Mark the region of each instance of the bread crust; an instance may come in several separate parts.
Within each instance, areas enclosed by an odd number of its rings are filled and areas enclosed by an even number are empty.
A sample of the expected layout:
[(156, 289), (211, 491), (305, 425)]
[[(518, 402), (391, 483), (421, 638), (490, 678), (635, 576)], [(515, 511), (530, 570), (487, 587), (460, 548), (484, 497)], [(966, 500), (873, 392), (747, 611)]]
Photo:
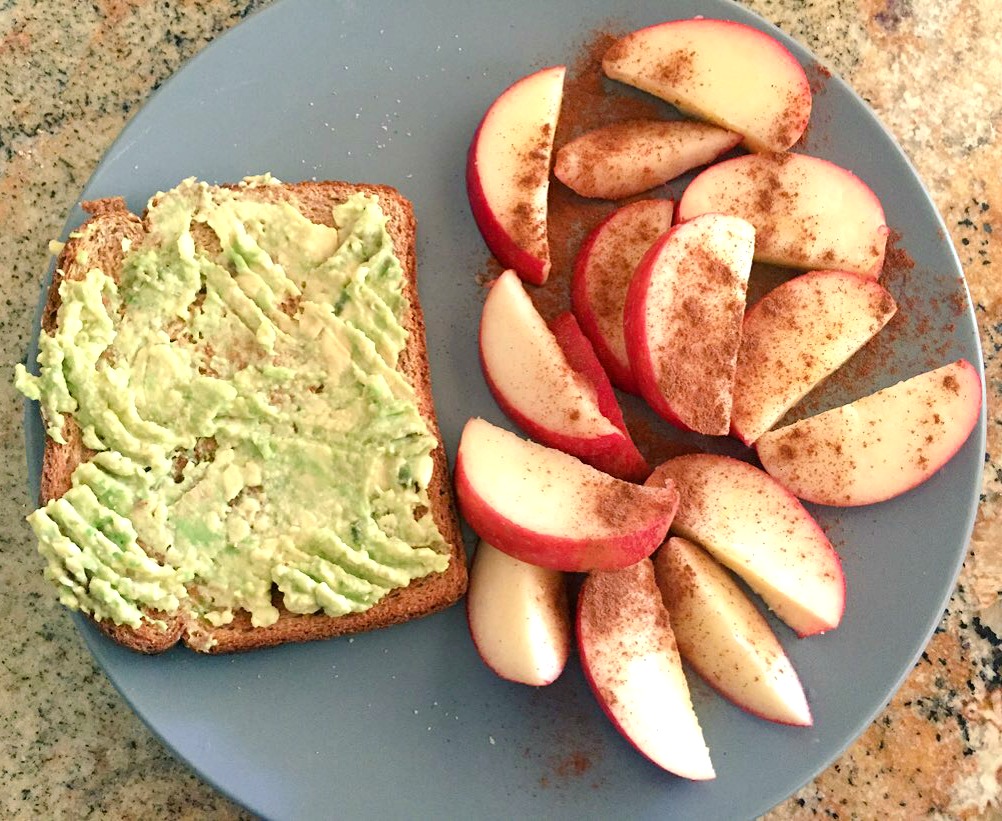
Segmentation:
[[(270, 201), (287, 200), (312, 221), (332, 226), (331, 207), (358, 192), (376, 196), (388, 219), (387, 228), (404, 273), (403, 288), (409, 307), (402, 321), (409, 335), (397, 365), (415, 389), (418, 409), (439, 445), (431, 452), (434, 468), (428, 489), (430, 509), (437, 527), (450, 549), (448, 569), (412, 581), (407, 587), (394, 589), (368, 610), (332, 618), (322, 613), (296, 614), (285, 609), (276, 590), (273, 601), (281, 613), (276, 623), (267, 627), (252, 627), (247, 611), (237, 611), (231, 624), (216, 627), (182, 612), (171, 614), (148, 611), (151, 621), (134, 628), (104, 620), (95, 623), (111, 639), (133, 650), (150, 654), (164, 652), (179, 641), (201, 652), (217, 653), (240, 652), (292, 642), (310, 641), (372, 630), (426, 616), (454, 604), (465, 593), (467, 581), (466, 555), (433, 399), (423, 316), (417, 286), (416, 247), (416, 222), (410, 202), (390, 186), (323, 181), (243, 188), (243, 196)], [(116, 197), (82, 203), (90, 217), (71, 235), (60, 254), (42, 315), (42, 329), (48, 333), (55, 331), (61, 281), (82, 278), (90, 268), (98, 267), (118, 281), (123, 258), (122, 239), (138, 242), (148, 230), (147, 218), (130, 213), (123, 199)], [(64, 417), (64, 444), (46, 437), (39, 497), (42, 505), (66, 492), (76, 466), (94, 455), (83, 443), (79, 427), (71, 417)]]

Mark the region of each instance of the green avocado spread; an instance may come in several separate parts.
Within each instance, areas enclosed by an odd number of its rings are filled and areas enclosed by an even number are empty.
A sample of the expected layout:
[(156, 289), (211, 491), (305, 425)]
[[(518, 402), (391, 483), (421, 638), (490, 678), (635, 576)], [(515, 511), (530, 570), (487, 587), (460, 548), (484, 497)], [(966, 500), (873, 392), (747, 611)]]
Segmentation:
[(428, 491), (436, 442), (419, 411), (413, 388), (396, 367), (405, 343), (403, 273), (377, 199), (359, 194), (332, 209), (334, 228), (313, 223), (288, 203), (267, 201), (247, 190), (278, 183), (268, 175), (245, 180), (235, 191), (189, 180), (149, 201), (147, 235), (126, 250), (118, 281), (78, 256), (84, 276), (61, 281), (57, 331), (40, 335), (37, 377), (18, 366), (16, 386), (42, 406), (49, 436), (62, 443), (66, 416), (73, 417), (94, 457), (74, 469), (71, 489), (28, 517), (64, 605), (137, 628), (152, 611), (187, 611), (215, 626), (228, 623), (237, 609), (249, 611), (254, 626), (272, 625), (280, 614), (272, 602), (273, 585), (283, 594), (285, 608), (296, 613), (324, 612), (335, 617), (368, 609), (392, 589), (447, 567), (449, 550), (430, 513)]

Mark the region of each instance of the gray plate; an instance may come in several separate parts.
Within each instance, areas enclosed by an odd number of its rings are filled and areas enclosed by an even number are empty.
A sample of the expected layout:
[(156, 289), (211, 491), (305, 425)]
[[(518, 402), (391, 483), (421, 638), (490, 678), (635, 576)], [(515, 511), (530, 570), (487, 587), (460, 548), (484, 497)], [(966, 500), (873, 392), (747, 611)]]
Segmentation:
[[(779, 727), (747, 716), (694, 681), (695, 702), (719, 773), (715, 782), (694, 785), (666, 774), (638, 755), (610, 726), (588, 692), (574, 659), (559, 683), (538, 691), (501, 682), (482, 666), (468, 637), (462, 607), (419, 622), (355, 638), (280, 648), (237, 657), (204, 658), (182, 649), (151, 659), (125, 652), (80, 620), (87, 643), (116, 686), (146, 723), (204, 778), (258, 814), (277, 818), (362, 817), (630, 817), (717, 818), (755, 815), (776, 804), (822, 769), (865, 728), (901, 681), (939, 620), (959, 568), (975, 513), (985, 434), (985, 419), (957, 457), (926, 485), (884, 505), (850, 511), (816, 510), (842, 555), (848, 582), (848, 604), (843, 625), (833, 634), (799, 641), (782, 625), (777, 629), (807, 688), (817, 722), (810, 730)], [(504, 423), (479, 373), (474, 340), (483, 293), (473, 278), (488, 257), (465, 202), (463, 171), (468, 140), (487, 106), (504, 87), (538, 66), (572, 61), (588, 33), (607, 24), (609, 5), (601, 0), (477, 4), (434, 0), (412, 3), (288, 0), (259, 13), (205, 50), (162, 88), (126, 128), (88, 184), (83, 199), (121, 193), (138, 210), (150, 194), (191, 175), (222, 182), (267, 170), (288, 181), (313, 177), (390, 183), (414, 201), (420, 226), (419, 263), (435, 394), (446, 446), (453, 455), (462, 425), (474, 413)], [(943, 363), (960, 356), (982, 361), (972, 313), (950, 314), (950, 298), (968, 300), (959, 265), (940, 219), (909, 163), (863, 102), (835, 78), (818, 89), (808, 150), (852, 168), (877, 191), (917, 268), (891, 285), (912, 311), (878, 371), (858, 374), (857, 395), (925, 368), (921, 333), (930, 333)], [(730, 2), (631, 0), (616, 7), (616, 25), (623, 28), (698, 14), (736, 19), (778, 33)], [(35, 410), (29, 409), (27, 435), (32, 491), (36, 492), (43, 437)], [(807, 66), (811, 55), (780, 35)]]

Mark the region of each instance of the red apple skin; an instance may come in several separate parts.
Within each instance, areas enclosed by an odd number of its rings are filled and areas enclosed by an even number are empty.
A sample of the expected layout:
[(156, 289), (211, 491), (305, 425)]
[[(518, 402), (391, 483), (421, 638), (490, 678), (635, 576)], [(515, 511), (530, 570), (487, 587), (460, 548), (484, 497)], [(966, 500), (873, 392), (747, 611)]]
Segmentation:
[(617, 354), (603, 332), (596, 309), (589, 295), (590, 277), (596, 275), (591, 269), (591, 262), (597, 245), (606, 232), (615, 230), (616, 225), (630, 222), (643, 212), (650, 215), (650, 230), (643, 232), (635, 259), (627, 259), (632, 256), (629, 249), (622, 255), (629, 271), (621, 281), (603, 284), (608, 287), (622, 288), (617, 301), (625, 306), (627, 289), (634, 270), (648, 247), (661, 235), (671, 228), (675, 207), (673, 201), (646, 199), (624, 206), (605, 219), (589, 234), (576, 257), (571, 284), (572, 309), (583, 331), (590, 341), (611, 382), (617, 387), (629, 393), (639, 395), (639, 390), (627, 356)]
[(653, 360), (645, 332), (646, 296), (650, 289), (654, 271), (654, 263), (677, 226), (651, 246), (638, 265), (628, 290), (624, 316), (625, 335), (634, 377), (640, 394), (657, 414), (682, 431), (693, 430), (683, 422), (661, 395), (652, 365)]
[(472, 213), (484, 240), (491, 252), (503, 267), (515, 270), (523, 280), (535, 285), (543, 285), (547, 280), (551, 264), (548, 259), (541, 259), (528, 252), (512, 241), (508, 233), (487, 204), (487, 199), (480, 181), (475, 154), (475, 146), (479, 136), (481, 125), (474, 136), (468, 156), (466, 176), (468, 194)]
[(588, 572), (594, 570), (614, 570), (629, 566), (651, 555), (664, 540), (678, 504), (678, 494), (673, 485), (664, 495), (650, 498), (648, 504), (657, 506), (660, 512), (642, 528), (616, 536), (592, 540), (536, 533), (492, 509), (476, 490), (466, 471), (461, 451), (457, 456), (454, 479), (459, 510), (463, 517), (480, 538), (520, 560), (543, 567), (570, 572)]
[[(489, 199), (483, 187), (477, 151), (483, 129), (491, 112), (492, 104), (475, 132), (467, 155), (466, 174), (467, 191), (472, 213), (483, 237), (491, 252), (504, 267), (514, 269), (525, 281), (541, 286), (547, 279), (551, 265), (548, 252), (544, 258), (537, 256), (521, 247), (502, 224), (489, 205)], [(547, 72), (564, 71), (563, 65), (545, 68), (519, 80), (499, 95), (495, 103), (521, 83)], [(552, 134), (550, 141), (552, 151)]]
[(628, 481), (643, 482), (651, 472), (650, 467), (633, 442), (624, 420), (622, 412), (612, 386), (607, 375), (573, 313), (566, 312), (551, 320), (550, 327), (570, 366), (590, 383), (595, 390), (599, 409), (604, 416), (623, 433), (626, 440), (601, 463), (590, 462), (596, 467), (614, 476)]

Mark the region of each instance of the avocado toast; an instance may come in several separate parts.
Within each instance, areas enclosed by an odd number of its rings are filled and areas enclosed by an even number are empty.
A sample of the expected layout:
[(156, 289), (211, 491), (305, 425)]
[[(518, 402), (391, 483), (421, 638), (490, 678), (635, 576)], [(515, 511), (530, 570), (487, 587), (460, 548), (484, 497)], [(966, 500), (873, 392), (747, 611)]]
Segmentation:
[(180, 640), (199, 651), (228, 652), (363, 631), (420, 617), (454, 603), (466, 589), (465, 558), (432, 399), (422, 313), (416, 288), (415, 221), (410, 203), (389, 187), (332, 182), (282, 184), (265, 175), (233, 186), (211, 186), (190, 180), (151, 199), (143, 218), (130, 214), (121, 198), (85, 203), (90, 216), (63, 247), (42, 318), (38, 378), (19, 370), (18, 387), (41, 404), (47, 431), (39, 509), (29, 517), (62, 602), (91, 616), (114, 640), (141, 652), (161, 652)]

